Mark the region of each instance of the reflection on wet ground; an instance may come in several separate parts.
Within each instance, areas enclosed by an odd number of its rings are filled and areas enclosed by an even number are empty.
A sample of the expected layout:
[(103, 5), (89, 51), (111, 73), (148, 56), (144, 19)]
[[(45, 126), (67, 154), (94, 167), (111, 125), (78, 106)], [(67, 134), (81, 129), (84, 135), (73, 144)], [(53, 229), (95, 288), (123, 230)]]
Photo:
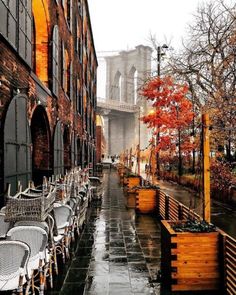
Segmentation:
[(133, 294), (159, 294), (159, 284), (153, 282), (160, 267), (160, 226), (156, 219), (150, 216), (135, 215), (134, 211), (126, 209), (122, 188), (119, 187), (117, 173), (113, 172), (105, 174), (106, 188), (106, 192), (104, 198), (100, 207), (92, 207), (90, 210), (90, 217), (79, 240), (70, 266), (66, 274), (62, 275), (64, 282), (60, 291), (49, 292), (52, 294), (60, 294), (64, 295), (69, 294), (99, 295), (112, 294), (126, 295)]

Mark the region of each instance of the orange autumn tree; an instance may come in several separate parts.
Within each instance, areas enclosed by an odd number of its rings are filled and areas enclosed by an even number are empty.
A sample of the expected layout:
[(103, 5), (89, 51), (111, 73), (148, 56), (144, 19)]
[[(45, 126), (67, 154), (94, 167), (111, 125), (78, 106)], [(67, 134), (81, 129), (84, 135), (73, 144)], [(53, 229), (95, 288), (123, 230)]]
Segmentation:
[(167, 76), (162, 78), (158, 77), (153, 78), (144, 85), (141, 91), (141, 93), (147, 100), (152, 101), (152, 106), (154, 111), (143, 117), (141, 119), (148, 127), (153, 129), (153, 133), (157, 136), (158, 140), (156, 148), (156, 152), (165, 151), (169, 151), (169, 153), (178, 155), (178, 172), (180, 177), (182, 174), (182, 156), (190, 153), (193, 147), (190, 141), (190, 135), (188, 131), (190, 126), (193, 121), (194, 116), (192, 104), (187, 97), (188, 89), (187, 85), (182, 85), (175, 83), (171, 77)]

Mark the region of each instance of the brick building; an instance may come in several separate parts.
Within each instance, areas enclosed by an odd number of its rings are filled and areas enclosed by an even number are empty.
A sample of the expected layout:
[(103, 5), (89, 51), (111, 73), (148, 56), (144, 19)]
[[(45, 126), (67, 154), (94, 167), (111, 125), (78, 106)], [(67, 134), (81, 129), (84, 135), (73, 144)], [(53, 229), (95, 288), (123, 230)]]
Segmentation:
[(0, 140), (0, 177), (1, 181), (0, 190), (1, 195), (0, 202), (3, 202), (3, 194), (6, 189), (7, 183), (11, 183), (11, 192), (15, 193), (18, 180), (25, 187), (31, 178), (37, 183), (41, 183), (43, 175), (62, 174), (68, 169), (76, 165), (84, 167), (95, 161), (96, 106), (96, 74), (97, 64), (87, 0), (0, 0)]

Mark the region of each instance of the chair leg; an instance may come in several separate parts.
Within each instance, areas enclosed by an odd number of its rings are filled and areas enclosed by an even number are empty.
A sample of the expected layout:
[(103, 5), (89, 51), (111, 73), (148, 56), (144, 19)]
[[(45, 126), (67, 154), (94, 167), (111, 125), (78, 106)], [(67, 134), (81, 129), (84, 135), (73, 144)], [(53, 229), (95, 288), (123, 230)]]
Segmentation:
[(50, 257), (49, 262), (49, 278), (50, 288), (53, 289), (53, 281), (52, 266), (52, 257)]
[(29, 293), (29, 292), (31, 285), (31, 279), (27, 278), (27, 282), (25, 291), (25, 295), (28, 295)]
[(66, 227), (64, 235), (65, 241), (65, 252), (66, 258), (70, 259), (68, 258), (70, 258), (69, 249), (69, 231), (68, 227)]
[(19, 284), (17, 292), (18, 295), (23, 295), (23, 277), (24, 276), (20, 275), (19, 280)]
[(43, 262), (41, 258), (39, 261), (39, 284), (40, 282), (39, 289), (39, 295), (43, 295), (44, 294), (44, 290), (45, 280), (43, 269)]
[(35, 295), (35, 288), (34, 275), (34, 271), (32, 271), (31, 285), (32, 290), (32, 294)]
[(54, 269), (54, 270), (56, 274), (57, 276), (58, 274), (58, 269), (57, 258), (56, 247), (54, 244), (52, 250), (53, 255)]
[(65, 240), (64, 242), (65, 236), (62, 240), (61, 251), (62, 256), (63, 264), (65, 264), (65, 252), (66, 254)]

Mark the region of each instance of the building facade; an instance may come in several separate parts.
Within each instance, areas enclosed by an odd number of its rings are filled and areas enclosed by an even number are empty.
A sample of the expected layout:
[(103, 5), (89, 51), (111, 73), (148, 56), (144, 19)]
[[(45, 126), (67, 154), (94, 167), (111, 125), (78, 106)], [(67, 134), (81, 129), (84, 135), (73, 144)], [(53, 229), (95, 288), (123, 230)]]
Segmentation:
[(37, 185), (41, 182), (44, 175), (49, 176), (53, 174), (64, 174), (67, 169), (77, 166), (85, 167), (94, 163), (95, 158), (96, 108), (97, 60), (94, 45), (87, 0), (0, 0), (0, 124), (0, 177), (1, 181), (0, 190), (1, 197), (0, 202), (3, 203), (3, 195), (9, 182), (11, 186), (11, 193), (16, 192), (18, 181), (25, 187), (31, 178)]

